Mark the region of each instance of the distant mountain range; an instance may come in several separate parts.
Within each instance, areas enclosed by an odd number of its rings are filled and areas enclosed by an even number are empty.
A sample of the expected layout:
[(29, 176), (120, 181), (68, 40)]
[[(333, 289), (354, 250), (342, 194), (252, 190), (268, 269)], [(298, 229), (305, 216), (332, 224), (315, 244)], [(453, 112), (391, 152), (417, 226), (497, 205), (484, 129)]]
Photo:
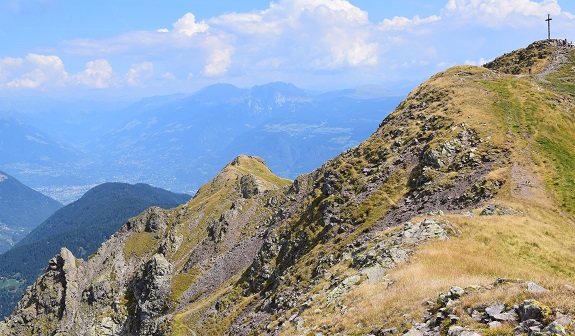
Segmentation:
[(395, 108), (402, 98), (391, 96), (383, 89), (373, 86), (322, 93), (310, 93), (287, 83), (277, 82), (245, 89), (228, 84), (215, 84), (192, 94), (181, 94), (146, 98), (130, 105), (102, 106), (102, 110), (77, 103), (71, 107), (54, 108), (54, 101), (47, 105), (45, 113), (16, 114), (22, 121), (19, 133), (0, 133), (0, 141), (11, 141), (16, 149), (36, 138), (42, 142), (41, 152), (58, 153), (49, 156), (52, 160), (30, 159), (30, 155), (3, 156), (5, 149), (0, 148), (0, 167), (6, 167), (27, 184), (66, 203), (76, 199), (91, 186), (108, 181), (142, 182), (173, 190), (193, 193), (228, 162), (239, 154), (257, 155), (265, 159), (270, 168), (280, 176), (293, 178), (319, 166), (326, 160), (355, 145), (375, 131), (377, 124)]
[(62, 207), (62, 204), (26, 186), (8, 174), (0, 171), (0, 253), (6, 251), (57, 210)]
[[(62, 247), (66, 247), (82, 258), (87, 258), (92, 253), (130, 218), (139, 214), (151, 206), (156, 206), (167, 209), (173, 208), (186, 202), (190, 199), (190, 195), (173, 193), (159, 188), (155, 188), (145, 184), (106, 183), (93, 188), (78, 200), (60, 209), (33, 230), (14, 247), (0, 256), (0, 305), (3, 315), (9, 314), (25, 288), (29, 284), (45, 269), (49, 259), (59, 252)], [(27, 210), (33, 211), (34, 207)]]

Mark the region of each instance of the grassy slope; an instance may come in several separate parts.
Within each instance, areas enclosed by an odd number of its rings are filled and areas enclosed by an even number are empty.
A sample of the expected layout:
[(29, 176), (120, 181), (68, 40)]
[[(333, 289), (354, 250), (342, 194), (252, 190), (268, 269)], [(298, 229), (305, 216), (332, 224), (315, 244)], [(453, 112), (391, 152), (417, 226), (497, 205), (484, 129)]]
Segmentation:
[[(349, 334), (367, 334), (376, 326), (408, 328), (412, 319), (418, 320), (424, 308), (421, 303), (435, 298), (439, 292), (448, 290), (450, 286), (487, 285), (499, 277), (520, 278), (538, 282), (553, 290), (552, 294), (537, 297), (542, 301), (575, 313), (575, 306), (562, 288), (562, 284), (572, 284), (575, 277), (575, 228), (571, 218), (575, 211), (573, 176), (575, 169), (575, 137), (567, 131), (573, 129), (572, 104), (557, 104), (566, 100), (573, 102), (570, 80), (573, 65), (567, 65), (543, 83), (530, 76), (517, 77), (475, 67), (456, 67), (435, 76), (409, 97), (404, 106), (416, 105), (438, 92), (449, 92), (448, 107), (440, 102), (446, 97), (430, 97), (438, 103), (430, 111), (439, 117), (438, 126), (462, 125), (475, 130), (480, 138), (487, 138), (493, 147), (508, 149), (510, 160), (495, 167), (488, 177), (508, 181), (492, 202), (519, 210), (517, 214), (505, 216), (478, 216), (482, 208), (472, 209), (475, 215), (471, 217), (453, 213), (441, 217), (454, 225), (458, 234), (447, 241), (429, 243), (421, 246), (409, 263), (389, 272), (389, 277), (396, 284), (363, 282), (344, 297), (345, 312), (334, 306), (326, 306), (324, 299), (316, 299), (301, 315), (308, 329), (332, 333), (344, 330)], [(328, 251), (336, 254), (379, 221), (385, 213), (396, 206), (399, 199), (410, 188), (407, 171), (399, 170), (379, 190), (355, 206), (342, 210), (344, 216), (361, 224), (344, 239), (324, 240), (324, 226), (319, 225), (322, 205), (337, 201), (338, 195), (327, 197), (317, 189), (302, 201), (301, 208), (307, 210), (284, 223), (294, 240), (303, 232), (308, 241), (301, 256), (284, 276), (288, 283), (309, 283), (313, 269), (320, 258)], [(191, 326), (202, 326), (194, 330), (207, 334), (221, 334), (254, 298), (240, 296), (241, 288), (234, 287), (234, 279), (211, 296), (197, 302), (184, 313), (176, 315), (175, 334), (186, 334)], [(377, 133), (356, 150), (360, 155), (343, 155), (329, 163), (348, 184), (335, 187), (361, 190), (361, 169), (370, 165), (370, 155), (389, 145)], [(203, 320), (205, 313), (219, 299), (235, 307), (230, 315)], [(439, 145), (459, 130), (452, 126), (452, 131), (440, 132), (429, 143), (430, 148)], [(496, 293), (501, 301), (513, 302), (525, 298), (525, 293)], [(344, 277), (353, 273), (347, 271), (344, 264), (339, 263), (329, 271)], [(311, 287), (309, 295), (318, 294), (324, 298), (326, 282)], [(418, 134), (419, 126), (413, 121), (402, 130), (407, 134)], [(283, 332), (287, 335), (298, 333), (294, 324), (283, 324)], [(400, 108), (389, 119), (398, 118), (404, 111)], [(496, 300), (496, 296), (477, 298), (484, 301)], [(395, 132), (384, 126), (378, 133)]]
[[(186, 262), (194, 250), (202, 249), (202, 244), (210, 240), (208, 236), (208, 227), (212, 221), (219, 219), (225, 211), (230, 209), (238, 199), (242, 199), (240, 184), (241, 177), (247, 175), (254, 175), (260, 183), (263, 190), (269, 190), (266, 194), (268, 198), (281, 191), (283, 187), (291, 185), (292, 181), (278, 177), (272, 173), (262, 160), (258, 158), (241, 155), (229, 164), (215, 177), (200, 189), (193, 199), (176, 212), (171, 214), (170, 226), (166, 232), (173, 232), (173, 236), (185, 237), (176, 252), (166, 255), (174, 266), (174, 274), (172, 284), (171, 300), (177, 305), (188, 288), (196, 282), (203, 274), (199, 266), (195, 266), (189, 270), (184, 270)], [(173, 333), (185, 335), (189, 334), (189, 325), (194, 325), (213, 303), (214, 299), (231, 290), (233, 283), (237, 282), (239, 275), (236, 275), (221, 286), (218, 290), (207, 297), (196, 301), (193, 306), (180, 312), (174, 316)], [(132, 255), (136, 260), (152, 256), (158, 249), (162, 238), (146, 232), (132, 234), (126, 241), (124, 250), (127, 257)], [(239, 216), (244, 216), (252, 206), (258, 206), (257, 211), (253, 211), (254, 215), (246, 215), (249, 219), (238, 235), (241, 237), (252, 236), (256, 226), (261, 224), (263, 220), (271, 215), (268, 210), (263, 208), (263, 204), (255, 199), (243, 199)], [(227, 252), (226, 247), (220, 247), (211, 257)]]
[[(543, 302), (575, 314), (575, 305), (569, 292), (565, 291), (562, 284), (575, 284), (575, 227), (572, 217), (575, 213), (575, 136), (571, 130), (575, 127), (573, 100), (575, 88), (572, 84), (575, 77), (573, 63), (569, 63), (552, 75), (543, 84), (532, 77), (518, 77), (506, 75), (494, 75), (485, 69), (457, 67), (431, 80), (426, 85), (446, 86), (455, 92), (454, 103), (460, 105), (464, 113), (454, 123), (464, 122), (488, 136), (494, 142), (511, 149), (516, 169), (511, 164), (495, 173), (510, 181), (493, 201), (521, 211), (522, 213), (506, 216), (477, 216), (481, 209), (476, 210), (473, 217), (452, 214), (442, 217), (455, 225), (460, 234), (446, 241), (434, 242), (421, 246), (409, 263), (390, 272), (390, 277), (397, 283), (387, 289), (387, 283), (362, 283), (347, 296), (345, 303), (353, 313), (341, 314), (333, 308), (314, 311), (314, 307), (306, 311), (306, 326), (323, 325), (333, 331), (344, 330), (350, 334), (369, 332), (375, 326), (407, 328), (405, 323), (411, 319), (419, 319), (423, 310), (422, 303), (435, 298), (440, 291), (446, 292), (450, 286), (486, 285), (501, 277), (526, 279), (540, 283), (553, 290), (550, 294), (535, 296)], [(525, 292), (501, 295), (499, 299), (512, 304), (528, 296)], [(481, 297), (484, 302), (496, 301), (498, 297)], [(467, 78), (461, 77), (461, 73), (473, 74)], [(286, 334), (294, 332), (292, 327)]]

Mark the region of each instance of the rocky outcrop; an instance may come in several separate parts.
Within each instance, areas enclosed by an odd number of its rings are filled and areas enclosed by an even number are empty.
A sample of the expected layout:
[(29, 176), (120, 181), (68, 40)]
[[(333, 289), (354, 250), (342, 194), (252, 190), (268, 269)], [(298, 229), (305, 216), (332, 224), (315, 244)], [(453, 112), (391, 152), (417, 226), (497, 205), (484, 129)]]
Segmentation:
[(566, 329), (572, 326), (573, 316), (566, 314), (559, 308), (552, 308), (534, 299), (527, 299), (514, 304), (509, 302), (475, 302), (470, 306), (463, 302), (470, 296), (485, 296), (486, 292), (506, 290), (510, 291), (517, 290), (522, 292), (526, 296), (534, 297), (548, 290), (534, 283), (517, 279), (498, 279), (492, 286), (469, 286), (464, 289), (460, 287), (454, 286), (446, 293), (440, 293), (436, 302), (429, 302), (433, 307), (427, 310), (425, 322), (414, 325), (410, 330), (406, 331), (403, 335), (442, 335), (446, 329), (448, 335), (482, 335), (499, 331), (501, 333), (509, 332), (516, 335), (561, 336), (567, 335)]
[(171, 318), (170, 312), (173, 307), (170, 297), (172, 281), (173, 266), (160, 254), (155, 254), (151, 259), (143, 265), (136, 273), (128, 288), (127, 297), (129, 301), (128, 306), (129, 315), (128, 320), (128, 330), (134, 335), (164, 335), (169, 334)]
[(568, 61), (572, 50), (575, 48), (572, 43), (565, 40), (553, 39), (551, 40), (543, 40), (534, 42), (524, 49), (520, 49), (503, 55), (484, 65), (487, 68), (504, 72), (505, 73), (516, 75), (524, 74), (537, 74), (541, 77), (555, 71)]
[(67, 321), (78, 312), (77, 300), (79, 296), (78, 287), (78, 268), (77, 261), (69, 250), (63, 248), (60, 254), (51, 259), (44, 275), (39, 278), (35, 286), (30, 287), (15, 309), (13, 316), (0, 326), (0, 334), (5, 335), (48, 335), (50, 330), (59, 330), (62, 335), (73, 327)]

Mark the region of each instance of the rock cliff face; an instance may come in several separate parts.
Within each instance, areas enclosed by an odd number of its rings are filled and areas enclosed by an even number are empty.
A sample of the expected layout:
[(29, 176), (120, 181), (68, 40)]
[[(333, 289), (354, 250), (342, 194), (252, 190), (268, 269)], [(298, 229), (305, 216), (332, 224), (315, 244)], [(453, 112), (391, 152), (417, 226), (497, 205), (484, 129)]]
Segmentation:
[[(532, 75), (517, 76), (479, 67), (456, 67), (436, 75), (415, 90), (367, 141), (329, 161), (316, 170), (291, 182), (274, 176), (259, 158), (239, 156), (203, 187), (189, 203), (171, 211), (152, 208), (128, 222), (88, 260), (76, 260), (65, 248), (50, 264), (45, 274), (30, 288), (12, 315), (0, 324), (0, 332), (7, 335), (268, 335), (291, 334), (453, 335), (525, 333), (535, 330), (523, 315), (528, 300), (536, 300), (548, 309), (535, 319), (541, 332), (551, 336), (574, 331), (570, 319), (575, 313), (570, 287), (575, 276), (575, 237), (572, 175), (575, 138), (567, 132), (573, 125), (575, 63), (571, 47), (556, 42), (541, 42), (542, 60), (551, 62), (568, 47), (572, 55), (555, 65), (555, 70), (544, 76), (532, 70)], [(502, 284), (492, 285), (497, 278), (523, 278)]]

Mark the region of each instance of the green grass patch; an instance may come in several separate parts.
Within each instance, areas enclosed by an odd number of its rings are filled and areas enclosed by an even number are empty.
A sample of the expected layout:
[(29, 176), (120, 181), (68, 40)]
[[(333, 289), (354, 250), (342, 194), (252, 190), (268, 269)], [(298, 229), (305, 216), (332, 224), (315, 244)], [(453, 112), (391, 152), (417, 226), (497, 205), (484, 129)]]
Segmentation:
[(9, 278), (7, 279), (1, 279), (0, 282), (0, 289), (13, 288), (18, 288), (24, 285), (24, 282), (18, 281), (17, 279), (13, 279)]
[(139, 257), (141, 257), (151, 252), (156, 246), (158, 242), (153, 233), (149, 232), (134, 232), (131, 237), (126, 240), (124, 250), (124, 255), (128, 258), (133, 254)]
[(171, 299), (177, 303), (185, 291), (189, 288), (200, 275), (201, 271), (199, 268), (195, 267), (189, 271), (191, 272), (174, 275), (172, 279), (172, 288)]
[(556, 171), (548, 180), (550, 187), (558, 196), (561, 207), (573, 215), (575, 215), (575, 157), (574, 152), (575, 144), (567, 138), (553, 140), (547, 137), (542, 137), (536, 140), (546, 152), (551, 156), (553, 165)]
[(556, 71), (551, 73), (545, 77), (548, 82), (547, 86), (556, 91), (560, 93), (566, 93), (571, 95), (575, 94), (575, 67), (572, 65), (575, 64), (575, 52), (571, 53), (570, 61)]

